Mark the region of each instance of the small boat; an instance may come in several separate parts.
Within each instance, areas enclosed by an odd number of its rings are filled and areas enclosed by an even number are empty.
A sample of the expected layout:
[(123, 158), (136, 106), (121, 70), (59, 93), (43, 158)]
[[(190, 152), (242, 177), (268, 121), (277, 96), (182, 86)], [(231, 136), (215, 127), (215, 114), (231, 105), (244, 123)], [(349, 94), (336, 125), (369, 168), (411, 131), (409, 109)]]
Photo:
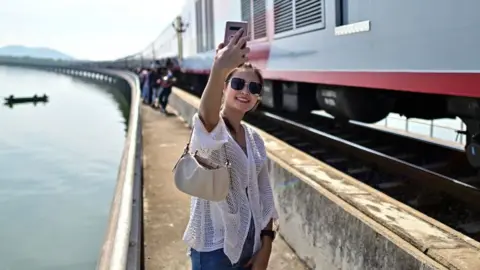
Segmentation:
[(38, 96), (35, 94), (34, 96), (28, 97), (14, 97), (13, 95), (9, 95), (11, 96), (5, 98), (5, 104), (10, 105), (24, 103), (33, 103), (44, 102), (48, 102), (48, 97), (45, 93), (43, 96)]

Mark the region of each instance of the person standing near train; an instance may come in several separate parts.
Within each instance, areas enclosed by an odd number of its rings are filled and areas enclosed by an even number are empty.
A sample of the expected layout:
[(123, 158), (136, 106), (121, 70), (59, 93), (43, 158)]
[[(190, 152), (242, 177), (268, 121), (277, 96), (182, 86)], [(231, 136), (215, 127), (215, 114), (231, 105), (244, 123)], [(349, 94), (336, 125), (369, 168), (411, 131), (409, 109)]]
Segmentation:
[(159, 95), (160, 95), (162, 89), (161, 85), (162, 83), (161, 68), (157, 68), (152, 70), (152, 72), (150, 80), (151, 92), (152, 92), (150, 105), (151, 104), (154, 108), (158, 108)]
[(164, 113), (168, 113), (167, 112), (166, 108), (168, 104), (168, 99), (172, 91), (172, 87), (176, 80), (177, 79), (173, 76), (173, 72), (172, 70), (173, 66), (172, 62), (168, 59), (166, 66), (166, 72), (165, 76), (162, 77), (162, 90), (159, 96), (160, 111)]
[(210, 201), (192, 196), (190, 219), (183, 238), (190, 248), (190, 254), (193, 270), (219, 270), (242, 269), (266, 270), (270, 256), (275, 233), (272, 229), (273, 221), (278, 218), (268, 172), (266, 151), (263, 139), (255, 130), (241, 123), (245, 113), (254, 109), (259, 104), (263, 88), (263, 78), (259, 70), (246, 62), (249, 47), (242, 48), (247, 42), (247, 38), (240, 38), (242, 31), (241, 29), (227, 45), (219, 44), (207, 85), (202, 95), (198, 113), (193, 116), (193, 129), (190, 144), (191, 151), (216, 163), (229, 161), (229, 189), (227, 197), (220, 201)]
[(149, 81), (151, 72), (150, 72), (148, 68), (142, 71), (140, 75), (140, 80), (142, 88), (141, 92), (141, 96), (144, 104), (147, 104), (148, 102), (149, 97), (150, 93), (150, 83)]

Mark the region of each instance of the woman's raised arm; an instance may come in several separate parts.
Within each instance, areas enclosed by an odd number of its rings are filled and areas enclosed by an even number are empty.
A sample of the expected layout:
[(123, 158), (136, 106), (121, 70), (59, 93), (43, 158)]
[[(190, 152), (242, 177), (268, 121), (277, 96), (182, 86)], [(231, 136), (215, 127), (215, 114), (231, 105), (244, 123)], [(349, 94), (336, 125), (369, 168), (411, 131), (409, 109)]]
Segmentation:
[(218, 123), (223, 91), (226, 77), (230, 71), (247, 61), (247, 57), (246, 56), (250, 50), (248, 47), (242, 48), (247, 43), (247, 37), (240, 38), (244, 30), (242, 29), (236, 33), (227, 45), (221, 44), (218, 47), (214, 61), (207, 84), (202, 94), (199, 109), (199, 115), (204, 125), (208, 132), (212, 131)]

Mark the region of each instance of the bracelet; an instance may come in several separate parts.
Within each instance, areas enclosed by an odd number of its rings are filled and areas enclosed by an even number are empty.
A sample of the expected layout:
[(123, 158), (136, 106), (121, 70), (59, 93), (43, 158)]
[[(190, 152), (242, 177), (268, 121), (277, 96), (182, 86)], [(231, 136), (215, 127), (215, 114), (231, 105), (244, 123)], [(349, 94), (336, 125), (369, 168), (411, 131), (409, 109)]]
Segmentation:
[(271, 238), (273, 242), (274, 238), (275, 240), (276, 234), (273, 230), (262, 230), (260, 235), (262, 239), (264, 237), (262, 236), (267, 236)]

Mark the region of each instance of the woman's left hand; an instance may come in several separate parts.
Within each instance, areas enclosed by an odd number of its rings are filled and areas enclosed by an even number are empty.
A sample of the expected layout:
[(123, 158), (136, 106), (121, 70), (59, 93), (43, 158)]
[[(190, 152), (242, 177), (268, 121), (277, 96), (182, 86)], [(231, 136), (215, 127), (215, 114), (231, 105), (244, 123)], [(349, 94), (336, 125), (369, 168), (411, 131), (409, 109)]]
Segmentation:
[(251, 267), (252, 270), (265, 270), (267, 269), (271, 251), (271, 246), (267, 245), (263, 245), (260, 249), (245, 266), (246, 267)]

